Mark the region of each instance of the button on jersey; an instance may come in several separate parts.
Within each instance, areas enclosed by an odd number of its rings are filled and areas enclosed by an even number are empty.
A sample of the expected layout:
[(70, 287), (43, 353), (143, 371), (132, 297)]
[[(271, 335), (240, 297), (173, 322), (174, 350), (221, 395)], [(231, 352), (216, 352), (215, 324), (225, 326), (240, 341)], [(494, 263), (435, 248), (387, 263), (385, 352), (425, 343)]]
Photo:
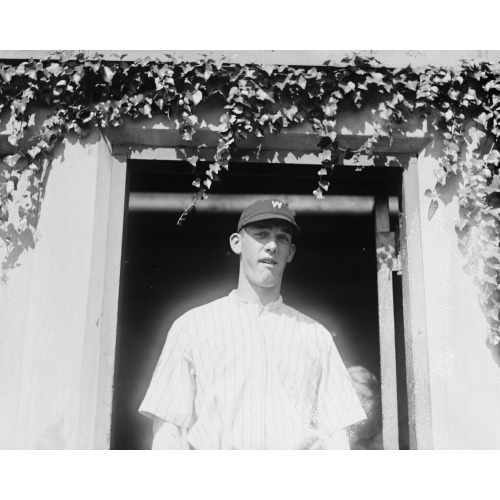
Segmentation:
[(171, 328), (148, 390), (139, 410), (143, 414), (150, 417), (154, 415), (188, 430), (188, 442), (196, 449), (306, 449), (318, 446), (334, 432), (344, 428), (366, 417), (330, 333), (320, 324), (283, 303), (282, 298), (264, 307), (244, 301), (233, 291), (228, 296), (189, 311), (175, 321)]

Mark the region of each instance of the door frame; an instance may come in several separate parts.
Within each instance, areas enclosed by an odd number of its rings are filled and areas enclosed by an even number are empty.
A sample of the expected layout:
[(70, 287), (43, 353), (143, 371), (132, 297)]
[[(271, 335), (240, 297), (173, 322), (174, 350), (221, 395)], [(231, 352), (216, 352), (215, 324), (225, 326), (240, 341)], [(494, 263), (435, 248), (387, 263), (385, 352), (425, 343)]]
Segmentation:
[[(105, 217), (96, 222), (94, 230), (96, 252), (93, 253), (90, 289), (102, 298), (102, 336), (99, 351), (97, 394), (95, 421), (92, 433), (95, 448), (110, 448), (113, 400), (113, 387), (117, 351), (118, 311), (122, 254), (128, 198), (127, 181), (127, 160), (172, 160), (185, 161), (186, 157), (199, 152), (195, 145), (183, 142), (174, 126), (153, 129), (154, 124), (139, 120), (125, 123), (120, 129), (107, 131), (103, 138), (112, 156), (111, 167), (101, 175), (96, 201), (97, 213), (104, 213)], [(431, 449), (433, 445), (429, 361), (422, 251), (420, 186), (417, 156), (428, 142), (428, 137), (408, 138), (401, 136), (386, 144), (379, 152), (391, 157), (403, 168), (400, 235), (406, 370), (410, 443), (410, 449)], [(280, 136), (265, 138), (257, 154), (254, 146), (245, 144), (239, 149), (235, 161), (286, 163), (320, 164), (316, 149), (317, 138), (304, 131), (283, 131)], [(209, 143), (200, 156), (209, 160), (215, 149), (216, 134), (205, 131), (197, 141)], [(364, 142), (365, 136), (338, 136), (339, 143), (354, 149)]]

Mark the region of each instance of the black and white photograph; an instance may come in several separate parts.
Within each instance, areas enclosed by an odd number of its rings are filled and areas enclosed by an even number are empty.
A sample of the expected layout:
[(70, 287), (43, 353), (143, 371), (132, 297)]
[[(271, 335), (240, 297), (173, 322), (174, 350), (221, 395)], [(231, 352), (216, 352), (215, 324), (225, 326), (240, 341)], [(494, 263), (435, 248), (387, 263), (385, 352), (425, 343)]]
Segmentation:
[(35, 49), (0, 50), (0, 450), (135, 451), (150, 460), (212, 460), (182, 451), (327, 451), (309, 456), (326, 464), (331, 451), (342, 451), (345, 460), (375, 460), (389, 451), (405, 458), (416, 452), (500, 450), (500, 50), (300, 49), (184, 49), (174, 49)]

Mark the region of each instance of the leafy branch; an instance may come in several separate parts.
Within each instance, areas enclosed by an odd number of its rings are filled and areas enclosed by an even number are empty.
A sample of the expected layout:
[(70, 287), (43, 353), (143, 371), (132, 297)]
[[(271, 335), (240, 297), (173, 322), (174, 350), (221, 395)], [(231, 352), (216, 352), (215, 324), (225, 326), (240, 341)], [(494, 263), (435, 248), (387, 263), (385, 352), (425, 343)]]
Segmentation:
[[(6, 249), (2, 270), (4, 279), (23, 251), (35, 245), (38, 217), (55, 149), (69, 133), (84, 137), (97, 127), (103, 129), (122, 126), (125, 120), (163, 115), (173, 120), (182, 139), (191, 144), (198, 130), (207, 124), (200, 123), (199, 106), (214, 99), (222, 103), (224, 110), (218, 125), (209, 127), (218, 134), (217, 146), (208, 167), (203, 169), (198, 166), (200, 146), (185, 162), (193, 168), (193, 200), (180, 216), (178, 224), (182, 224), (197, 204), (206, 198), (213, 184), (220, 181), (222, 172), (228, 172), (239, 143), (249, 137), (260, 138), (306, 122), (317, 135), (320, 167), (316, 186), (310, 187), (318, 200), (326, 196), (334, 166), (349, 161), (355, 169), (363, 169), (366, 159), (374, 158), (380, 138), (401, 134), (412, 119), (426, 120), (427, 131), (442, 148), (435, 173), (436, 186), (425, 193), (429, 199), (429, 220), (439, 208), (439, 188), (453, 177), (460, 177), (459, 216), (456, 227), (459, 247), (467, 260), (466, 270), (472, 274), (479, 290), (479, 300), (489, 323), (491, 344), (500, 342), (500, 281), (499, 228), (500, 192), (498, 139), (500, 135), (500, 71), (490, 63), (463, 62), (459, 68), (386, 68), (373, 58), (362, 58), (355, 54), (334, 67), (326, 63), (322, 66), (306, 68), (273, 65), (239, 64), (206, 58), (195, 61), (187, 61), (169, 56), (165, 60), (105, 61), (99, 53), (90, 58), (78, 53), (73, 57), (25, 61), (15, 66), (0, 62), (0, 119), (10, 124), (8, 142), (12, 150), (4, 159), (0, 174), (0, 237)], [(338, 142), (337, 117), (342, 113), (368, 111), (374, 128), (370, 137), (356, 151)], [(490, 151), (481, 151), (487, 142)]]

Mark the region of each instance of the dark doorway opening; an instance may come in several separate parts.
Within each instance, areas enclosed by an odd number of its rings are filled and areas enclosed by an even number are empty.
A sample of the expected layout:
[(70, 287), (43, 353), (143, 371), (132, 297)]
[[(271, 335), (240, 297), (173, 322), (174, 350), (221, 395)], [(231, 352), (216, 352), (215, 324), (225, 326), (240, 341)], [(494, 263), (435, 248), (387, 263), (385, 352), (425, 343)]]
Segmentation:
[[(112, 443), (113, 449), (149, 449), (152, 441), (151, 422), (137, 412), (145, 393), (171, 324), (176, 318), (189, 309), (223, 296), (237, 286), (238, 259), (229, 250), (228, 237), (235, 229), (239, 214), (228, 212), (193, 212), (180, 228), (176, 224), (181, 211), (132, 211), (128, 212), (119, 318), (117, 371), (115, 376)], [(297, 242), (297, 254), (285, 273), (282, 290), (283, 301), (324, 324), (334, 335), (334, 339), (347, 366), (362, 365), (380, 379), (380, 352), (378, 336), (377, 275), (373, 213), (369, 211), (352, 213), (338, 211), (330, 213), (299, 213), (297, 219), (303, 230)], [(317, 166), (253, 164), (232, 164), (230, 173), (212, 187), (213, 194), (307, 194), (314, 200), (312, 193), (317, 179)], [(129, 161), (129, 193), (191, 193), (193, 176), (190, 169), (183, 162)], [(352, 167), (335, 167), (329, 196), (344, 195), (362, 196), (380, 194), (399, 197), (402, 171), (396, 167), (368, 168), (356, 173)], [(397, 225), (397, 214), (393, 222)]]

